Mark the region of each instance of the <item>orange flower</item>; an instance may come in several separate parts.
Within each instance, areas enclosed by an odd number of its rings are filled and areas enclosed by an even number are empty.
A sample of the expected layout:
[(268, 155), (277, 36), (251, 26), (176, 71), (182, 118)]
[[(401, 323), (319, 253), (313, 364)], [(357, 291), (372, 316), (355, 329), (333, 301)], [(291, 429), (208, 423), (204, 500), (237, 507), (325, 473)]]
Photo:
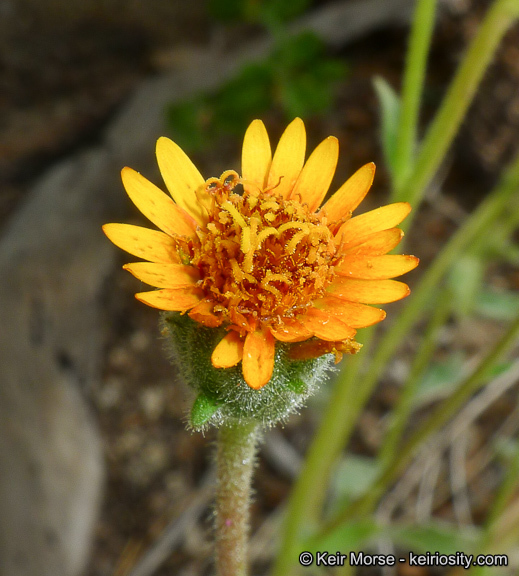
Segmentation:
[(186, 313), (195, 321), (210, 327), (224, 326), (229, 331), (214, 349), (211, 360), (215, 368), (230, 368), (241, 361), (244, 379), (251, 388), (260, 389), (269, 381), (273, 372), (276, 340), (292, 343), (304, 342), (293, 349), (293, 359), (303, 359), (333, 352), (340, 358), (341, 352), (356, 352), (360, 346), (353, 340), (357, 329), (377, 323), (385, 317), (385, 311), (368, 305), (392, 302), (409, 295), (408, 285), (391, 279), (415, 268), (419, 260), (412, 255), (387, 255), (401, 240), (403, 232), (396, 227), (410, 212), (410, 204), (403, 202), (388, 205), (355, 217), (351, 214), (364, 198), (373, 181), (375, 166), (371, 163), (361, 168), (318, 210), (330, 186), (338, 161), (338, 140), (330, 136), (316, 148), (305, 163), (306, 134), (303, 122), (298, 117), (285, 130), (273, 156), (264, 123), (254, 120), (246, 132), (243, 145), (241, 178), (235, 171), (227, 171), (219, 178), (204, 179), (185, 153), (171, 139), (159, 138), (157, 145), (157, 159), (162, 176), (173, 200), (131, 168), (123, 168), (122, 179), (128, 194), (139, 210), (162, 231), (124, 224), (107, 224), (102, 228), (113, 243), (130, 253), (148, 261), (124, 265), (134, 276), (159, 290), (137, 293), (136, 297), (147, 305), (164, 310)]

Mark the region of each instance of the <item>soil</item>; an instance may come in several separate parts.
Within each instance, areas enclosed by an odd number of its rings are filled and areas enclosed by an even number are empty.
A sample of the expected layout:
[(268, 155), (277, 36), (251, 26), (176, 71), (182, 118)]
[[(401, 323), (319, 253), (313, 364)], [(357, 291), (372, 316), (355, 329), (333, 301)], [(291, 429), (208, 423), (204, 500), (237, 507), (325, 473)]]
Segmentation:
[[(190, 2), (177, 12), (168, 36), (163, 21), (141, 22), (135, 13), (119, 20), (111, 14), (76, 14), (65, 23), (58, 20), (39, 27), (41, 14), (11, 38), (13, 45), (3, 44), (0, 56), (1, 83), (0, 116), (3, 120), (0, 141), (0, 225), (6, 222), (32, 183), (46, 167), (99, 138), (105, 125), (143, 79), (162, 70), (164, 55), (185, 45), (205, 47), (216, 29), (199, 2)], [(102, 431), (108, 472), (105, 498), (87, 576), (128, 575), (138, 558), (153, 545), (172, 521), (179, 519), (203, 488), (212, 465), (214, 430), (202, 435), (185, 430), (189, 399), (162, 347), (155, 311), (135, 302), (136, 281), (130, 275), (114, 269), (109, 310), (110, 323), (102, 382), (89, 399)], [(460, 220), (488, 192), (506, 163), (516, 151), (519, 133), (519, 28), (509, 32), (490, 70), (449, 157), (443, 191), (426, 204), (408, 244), (426, 267)], [(338, 87), (335, 107), (323, 118), (306, 122), (313, 145), (330, 133), (339, 137), (342, 153), (336, 184), (366, 162), (375, 161), (379, 167), (374, 191), (364, 209), (383, 203), (388, 185), (378, 138), (379, 117), (371, 83), (373, 75), (381, 75), (398, 88), (405, 53), (406, 35), (402, 29), (376, 33), (344, 49), (339, 56), (349, 64), (349, 76)], [(437, 27), (425, 93), (424, 120), (435, 110), (451, 75), (488, 2), (456, 0), (443, 7)], [(265, 574), (270, 562), (279, 507), (286, 501), (293, 479), (279, 458), (266, 449), (260, 452), (255, 477), (252, 519), (254, 574)], [(349, 448), (356, 454), (369, 456), (375, 453), (384, 433), (383, 420), (397, 398), (400, 370), (414, 349), (411, 341), (394, 361), (365, 411)], [(159, 575), (211, 575), (211, 505), (209, 500), (197, 521), (186, 524), (185, 534), (155, 574)], [(448, 355), (454, 349), (470, 355), (486, 346), (500, 330), (499, 322), (453, 319), (440, 354)], [(489, 438), (516, 407), (515, 395), (493, 404), (471, 430), (468, 466), (476, 467)], [(276, 432), (302, 457), (318, 420), (319, 399)], [(470, 514), (475, 522), (483, 519), (501, 469), (494, 463), (469, 480)], [(434, 515), (449, 520), (456, 519), (446, 469), (443, 465), (435, 494)], [(493, 264), (487, 282), (519, 289), (519, 272), (510, 265)], [(439, 572), (403, 566), (397, 572), (404, 576), (428, 576)], [(409, 518), (417, 497), (414, 493), (398, 515)], [(280, 134), (283, 123), (279, 115), (271, 114), (271, 130)], [(409, 274), (407, 281), (412, 285), (418, 276)], [(209, 157), (204, 160), (209, 166), (215, 160)]]

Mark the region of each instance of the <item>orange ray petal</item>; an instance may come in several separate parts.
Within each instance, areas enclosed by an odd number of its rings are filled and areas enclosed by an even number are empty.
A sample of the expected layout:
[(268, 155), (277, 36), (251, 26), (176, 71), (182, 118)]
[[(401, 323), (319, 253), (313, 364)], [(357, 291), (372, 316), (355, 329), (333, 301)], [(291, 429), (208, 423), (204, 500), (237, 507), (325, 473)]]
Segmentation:
[(159, 168), (164, 181), (175, 202), (194, 218), (199, 225), (204, 225), (207, 221), (207, 215), (203, 207), (210, 207), (210, 195), (203, 190), (205, 181), (201, 174), (189, 158), (177, 144), (164, 136), (157, 140), (156, 152)]
[(335, 363), (338, 363), (342, 358), (343, 353), (355, 354), (360, 350), (362, 346), (354, 340), (347, 339), (343, 341), (332, 341), (314, 340), (297, 344), (292, 347), (289, 352), (289, 359), (296, 361), (303, 361), (319, 357), (325, 354), (333, 353), (335, 356)]
[(333, 195), (326, 203), (322, 209), (326, 211), (329, 222), (334, 222), (346, 217), (349, 217), (352, 213), (362, 201), (371, 187), (375, 173), (375, 163), (370, 163), (365, 165), (355, 172)]
[(134, 295), (140, 301), (149, 306), (163, 310), (184, 312), (189, 310), (197, 304), (203, 296), (202, 291), (189, 287), (174, 289), (163, 289), (154, 291), (142, 292)]
[(310, 308), (306, 314), (299, 317), (300, 322), (317, 337), (329, 341), (335, 341), (353, 338), (357, 331), (346, 324), (340, 319), (326, 311)]
[(409, 203), (405, 202), (400, 202), (384, 206), (355, 217), (349, 220), (342, 225), (336, 235), (336, 238), (344, 241), (346, 248), (354, 242), (358, 243), (359, 239), (379, 231), (389, 229), (396, 226), (409, 214), (411, 207)]
[(295, 199), (299, 193), (302, 203), (307, 203), (311, 213), (316, 210), (326, 195), (336, 170), (339, 151), (339, 146), (338, 141), (335, 137), (331, 136), (322, 141), (312, 153), (303, 168), (294, 186), (289, 198)]
[[(257, 194), (258, 190), (263, 190), (266, 184), (267, 175), (271, 165), (272, 157), (270, 142), (265, 126), (261, 120), (254, 120), (249, 126), (245, 134), (242, 151), (242, 178), (246, 181), (243, 185), (245, 190), (253, 194)], [(257, 185), (248, 185), (247, 182)]]
[(246, 382), (253, 389), (258, 390), (268, 383), (272, 375), (274, 367), (275, 351), (275, 342), (274, 338), (268, 329), (262, 329), (264, 330), (247, 333), (245, 340), (243, 352), (243, 375)]
[(176, 263), (181, 262), (174, 247), (174, 243), (173, 238), (164, 233), (142, 227), (126, 224), (111, 223), (103, 226), (103, 230), (109, 239), (117, 246), (133, 255), (153, 262)]
[(368, 304), (379, 304), (393, 302), (401, 299), (409, 295), (410, 291), (409, 287), (405, 284), (401, 282), (393, 280), (370, 280), (343, 278), (337, 278), (331, 283), (327, 289), (327, 295), (354, 302), (358, 302)]
[(195, 287), (195, 284), (200, 277), (197, 269), (191, 266), (185, 266), (180, 264), (164, 263), (139, 262), (135, 263), (126, 264), (122, 267), (140, 280), (152, 286), (159, 288), (170, 288), (174, 289), (191, 286)]
[(340, 250), (343, 255), (383, 255), (395, 248), (400, 242), (404, 235), (404, 232), (398, 228), (390, 228), (392, 229), (376, 232), (362, 239), (360, 243), (356, 245), (350, 243), (348, 248)]
[(278, 328), (274, 329), (271, 328), (272, 335), (278, 340), (284, 342), (298, 342), (306, 340), (312, 336), (312, 332), (308, 330), (298, 321), (294, 319), (287, 319)]
[(229, 368), (235, 366), (242, 360), (243, 356), (244, 345), (243, 340), (236, 331), (231, 331), (218, 343), (213, 352), (211, 358), (212, 365), (216, 368)]
[(385, 318), (386, 314), (384, 310), (356, 302), (351, 302), (328, 296), (314, 301), (314, 306), (329, 313), (338, 317), (342, 321), (349, 326), (356, 329), (370, 326), (381, 321)]
[(130, 198), (136, 206), (142, 213), (145, 216), (160, 229), (170, 235), (184, 235), (192, 237), (195, 236), (196, 224), (191, 217), (172, 201), (166, 194), (136, 171), (126, 166), (121, 172), (122, 180), (127, 193)]
[(304, 124), (300, 118), (297, 118), (291, 122), (282, 135), (275, 152), (271, 165), (267, 181), (267, 188), (274, 187), (274, 194), (280, 194), (287, 199), (304, 165), (306, 145), (306, 134)]
[(214, 308), (214, 302), (209, 300), (203, 300), (190, 310), (188, 314), (193, 320), (202, 324), (209, 327), (217, 327), (221, 325), (223, 321), (223, 317), (220, 317), (214, 314), (213, 310)]
[(406, 255), (359, 256), (349, 256), (344, 258), (339, 265), (335, 267), (335, 271), (338, 275), (353, 278), (370, 279), (375, 280), (393, 278), (406, 273), (416, 268), (420, 260), (414, 256)]

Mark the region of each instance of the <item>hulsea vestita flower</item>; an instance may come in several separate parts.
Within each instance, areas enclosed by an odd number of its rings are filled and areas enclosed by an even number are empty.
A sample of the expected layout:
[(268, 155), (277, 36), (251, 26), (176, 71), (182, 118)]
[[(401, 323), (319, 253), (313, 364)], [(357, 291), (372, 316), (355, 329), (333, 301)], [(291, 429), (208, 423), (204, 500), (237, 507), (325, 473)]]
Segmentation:
[(334, 352), (338, 360), (343, 352), (354, 353), (361, 347), (354, 340), (356, 329), (372, 325), (384, 319), (385, 311), (370, 305), (393, 302), (409, 295), (408, 285), (392, 279), (415, 268), (419, 262), (415, 256), (387, 254), (401, 241), (403, 233), (397, 226), (408, 214), (411, 208), (407, 202), (394, 203), (354, 217), (353, 213), (372, 185), (375, 169), (373, 162), (363, 166), (320, 208), (333, 178), (338, 160), (338, 140), (329, 136), (314, 150), (305, 163), (306, 137), (303, 121), (297, 117), (284, 131), (273, 156), (265, 125), (256, 119), (246, 131), (243, 146), (241, 176), (233, 171), (224, 172), (220, 178), (205, 179), (178, 145), (164, 137), (157, 141), (157, 159), (163, 179), (173, 199), (131, 168), (122, 169), (122, 179), (127, 193), (136, 206), (159, 230), (124, 224), (107, 224), (103, 228), (110, 240), (125, 251), (146, 261), (123, 266), (140, 280), (158, 289), (135, 294), (142, 303), (163, 310), (187, 313), (192, 320), (209, 327), (225, 327), (227, 332), (211, 354), (213, 367), (227, 369), (241, 362), (244, 380), (253, 390), (268, 385), (274, 366), (276, 341), (294, 343), (290, 356), (298, 361)]

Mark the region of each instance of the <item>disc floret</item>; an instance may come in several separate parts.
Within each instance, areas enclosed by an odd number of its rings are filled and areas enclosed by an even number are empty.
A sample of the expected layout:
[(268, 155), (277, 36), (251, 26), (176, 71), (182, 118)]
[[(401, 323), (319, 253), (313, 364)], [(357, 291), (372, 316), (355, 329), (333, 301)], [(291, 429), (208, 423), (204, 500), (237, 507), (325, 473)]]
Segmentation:
[(192, 242), (190, 264), (198, 268), (201, 278), (198, 283), (220, 324), (226, 322), (229, 328), (242, 333), (255, 331), (259, 326), (279, 327), (286, 319), (293, 319), (307, 311), (314, 299), (321, 297), (334, 276), (334, 268), (340, 260), (333, 237), (328, 227), (325, 214), (314, 214), (298, 200), (286, 200), (273, 189), (256, 193), (242, 187), (241, 180), (236, 172), (227, 171), (218, 179), (207, 179), (205, 188), (212, 198), (206, 227), (197, 229), (198, 242)]

